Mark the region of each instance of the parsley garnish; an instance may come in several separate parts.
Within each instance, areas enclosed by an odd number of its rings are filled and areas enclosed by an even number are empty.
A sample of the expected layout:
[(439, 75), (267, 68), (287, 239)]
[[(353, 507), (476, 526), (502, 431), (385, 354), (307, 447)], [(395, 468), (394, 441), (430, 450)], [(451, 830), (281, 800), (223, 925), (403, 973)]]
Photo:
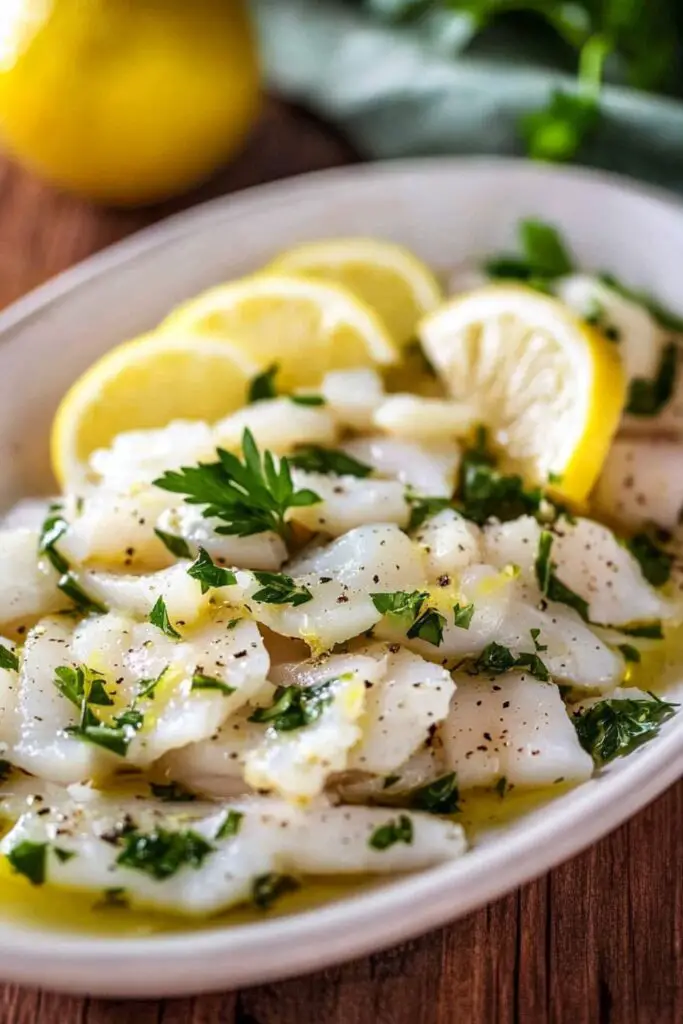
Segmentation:
[(457, 506), (462, 515), (480, 525), (484, 525), (490, 518), (496, 518), (503, 522), (516, 519), (523, 515), (536, 515), (539, 511), (543, 494), (539, 487), (526, 491), (522, 478), (518, 475), (504, 475), (496, 469), (494, 457), (486, 450), (486, 432), (480, 429), (477, 444), (464, 455), (461, 464)]
[(311, 601), (313, 596), (306, 587), (297, 585), (293, 579), (285, 574), (260, 571), (254, 571), (253, 574), (258, 583), (261, 584), (261, 589), (253, 594), (252, 600), (260, 603), (279, 604), (290, 604), (295, 607)]
[(538, 652), (544, 652), (548, 649), (547, 645), (540, 644), (538, 640), (541, 632), (540, 628), (530, 628), (530, 634), (536, 650)]
[(417, 530), (428, 519), (436, 515), (445, 509), (454, 507), (452, 502), (449, 498), (441, 497), (423, 497), (408, 493), (406, 499), (411, 506), (411, 512), (409, 522), (407, 528), (409, 532)]
[(255, 906), (263, 910), (269, 909), (277, 899), (286, 894), (297, 891), (300, 886), (296, 879), (286, 874), (268, 873), (255, 878), (252, 887), (252, 901)]
[(411, 820), (408, 816), (401, 814), (398, 819), (391, 819), (385, 824), (375, 829), (369, 837), (368, 845), (375, 850), (383, 851), (400, 842), (411, 845), (413, 841), (413, 825)]
[(620, 651), (627, 662), (640, 663), (641, 659), (640, 651), (632, 645), (628, 644), (623, 644), (618, 646), (618, 650)]
[(672, 716), (677, 705), (666, 702), (650, 693), (651, 700), (639, 700), (610, 698), (603, 700), (577, 715), (573, 719), (580, 743), (599, 766), (628, 753), (636, 747), (652, 738), (658, 731), (661, 724)]
[(19, 667), (19, 660), (17, 654), (12, 650), (0, 643), (0, 669), (12, 671), (18, 671)]
[(143, 715), (133, 707), (126, 710), (112, 720), (111, 724), (103, 723), (92, 710), (92, 706), (111, 706), (114, 702), (105, 690), (101, 674), (85, 666), (74, 667), (64, 666), (56, 669), (54, 683), (59, 692), (80, 709), (80, 720), (78, 725), (67, 727), (66, 732), (80, 739), (102, 747), (120, 756), (125, 756), (134, 733), (142, 727)]
[(74, 858), (77, 854), (73, 851), (70, 851), (63, 848), (54, 846), (52, 849), (55, 855), (60, 862), (61, 863), (65, 863)]
[(453, 772), (440, 777), (428, 784), (413, 790), (410, 796), (410, 804), (412, 808), (435, 814), (455, 814), (460, 810), (459, 803), (459, 792), (456, 780), (456, 774)]
[(421, 639), (435, 646), (439, 646), (443, 639), (443, 629), (446, 622), (446, 618), (434, 609), (428, 609), (421, 613), (408, 630), (406, 635), (410, 639)]
[(162, 489), (184, 495), (186, 503), (206, 506), (201, 515), (222, 520), (224, 524), (216, 527), (216, 533), (226, 535), (249, 536), (258, 533), (272, 530), (287, 540), (289, 530), (284, 517), (289, 508), (318, 504), (322, 499), (311, 490), (294, 490), (290, 469), (290, 460), (284, 457), (278, 460), (268, 451), (261, 455), (250, 431), (245, 429), (242, 441), (244, 461), (240, 461), (236, 455), (217, 448), (218, 462), (182, 468), (178, 471), (168, 471), (153, 482)]
[(293, 395), (289, 396), (291, 401), (295, 404), (302, 406), (315, 407), (323, 406), (327, 404), (326, 400), (323, 395), (313, 394), (302, 394), (298, 395)]
[(62, 515), (62, 506), (58, 503), (51, 503), (48, 509), (48, 514), (42, 525), (39, 540), (39, 553), (45, 555), (60, 574), (66, 574), (69, 570), (69, 563), (56, 548), (57, 541), (67, 532), (69, 525)]
[(277, 397), (277, 389), (275, 385), (275, 379), (279, 370), (278, 363), (274, 363), (261, 373), (253, 378), (250, 384), (248, 391), (247, 403), (250, 404), (263, 400), (272, 399)]
[(244, 817), (244, 813), (230, 809), (227, 814), (224, 820), (217, 830), (215, 837), (216, 840), (229, 838), (238, 834)]
[(644, 578), (655, 587), (663, 586), (670, 579), (672, 567), (674, 562), (674, 557), (658, 546), (648, 533), (639, 533), (626, 542), (626, 546), (639, 563)]
[(164, 802), (192, 802), (197, 799), (196, 795), (186, 789), (179, 783), (172, 781), (167, 784), (150, 782), (150, 789), (153, 796), (158, 799)]
[(202, 595), (207, 593), (209, 589), (232, 585), (237, 582), (235, 574), (231, 571), (214, 563), (211, 557), (205, 549), (200, 547), (197, 559), (187, 571), (190, 576), (200, 582)]
[(76, 606), (83, 612), (94, 612), (102, 614), (106, 613), (107, 609), (102, 603), (91, 597), (86, 592), (78, 581), (74, 573), (67, 571), (62, 575), (57, 584), (59, 590), (73, 601)]
[(535, 564), (535, 573), (542, 595), (552, 601), (565, 604), (570, 607), (574, 608), (585, 622), (589, 622), (589, 604), (584, 598), (577, 594), (564, 584), (555, 574), (556, 565), (551, 560), (553, 537), (550, 532), (543, 530), (540, 535), (538, 552)]
[(0, 783), (3, 783), (10, 776), (12, 769), (12, 765), (7, 761), (3, 759), (0, 759)]
[(441, 644), (443, 637), (443, 628), (446, 622), (445, 617), (433, 609), (424, 609), (424, 603), (429, 597), (428, 593), (416, 591), (410, 592), (393, 592), (369, 594), (375, 607), (381, 614), (404, 621), (408, 625), (406, 637), (413, 639), (419, 638), (436, 646)]
[(186, 540), (179, 536), (165, 532), (155, 527), (154, 532), (157, 537), (171, 553), (177, 558), (192, 559), (192, 552)]
[(191, 830), (174, 832), (158, 827), (148, 833), (133, 830), (120, 837), (124, 848), (117, 858), (116, 864), (143, 872), (159, 881), (174, 876), (184, 865), (198, 869), (208, 855), (214, 851), (214, 847), (202, 836)]
[(152, 699), (155, 695), (156, 688), (161, 682), (168, 669), (167, 665), (159, 674), (156, 678), (139, 680), (138, 687), (137, 699)]
[(330, 704), (333, 698), (330, 686), (337, 681), (336, 677), (316, 686), (300, 687), (296, 686), (280, 687), (275, 690), (271, 707), (258, 707), (250, 717), (249, 721), (268, 724), (278, 732), (291, 731), (312, 724), (318, 719), (326, 706)]
[(521, 221), (518, 227), (519, 240), (523, 256), (500, 256), (488, 260), (485, 265), (485, 272), (492, 278), (522, 280), (533, 285), (538, 282), (543, 283), (572, 272), (573, 262), (557, 230), (552, 225), (536, 220), (531, 219)]
[(311, 445), (300, 447), (295, 454), (289, 457), (289, 461), (292, 466), (305, 471), (330, 475), (351, 476), (362, 478), (369, 476), (373, 471), (373, 467), (358, 460), (340, 450)]
[(550, 676), (549, 671), (544, 663), (539, 657), (537, 653), (522, 652), (517, 658), (514, 663), (514, 668), (526, 668), (532, 676), (541, 681), (550, 681)]
[(486, 673), (494, 675), (505, 673), (515, 668), (527, 669), (529, 674), (542, 681), (547, 681), (551, 678), (547, 667), (535, 652), (524, 652), (516, 657), (510, 649), (494, 641), (486, 646), (472, 665), (473, 674)]
[(455, 626), (464, 629), (469, 629), (474, 614), (475, 608), (474, 604), (472, 603), (462, 606), (458, 603), (456, 603), (453, 609), (454, 615), (454, 622)]
[(387, 789), (393, 787), (396, 783), (400, 781), (401, 775), (391, 774), (384, 778), (382, 786), (382, 789)]
[(177, 640), (182, 639), (181, 635), (172, 625), (169, 619), (165, 602), (162, 596), (159, 596), (149, 615), (149, 622), (153, 625), (157, 626), (165, 635), (172, 639)]
[(635, 416), (646, 417), (655, 417), (670, 400), (674, 392), (679, 355), (677, 342), (670, 342), (663, 348), (657, 373), (653, 379), (635, 378), (630, 382), (627, 403), (625, 411)]
[(642, 638), (662, 640), (664, 636), (662, 625), (660, 621), (651, 621), (653, 622), (637, 625), (625, 626), (621, 625), (615, 628), (622, 634), (636, 638)]
[(236, 688), (229, 685), (221, 680), (196, 671), (193, 675), (191, 690), (208, 690), (221, 692), (223, 695), (228, 696), (236, 692)]
[(45, 880), (48, 843), (39, 843), (26, 840), (19, 843), (7, 853), (7, 859), (14, 871), (25, 876), (34, 886), (42, 885)]

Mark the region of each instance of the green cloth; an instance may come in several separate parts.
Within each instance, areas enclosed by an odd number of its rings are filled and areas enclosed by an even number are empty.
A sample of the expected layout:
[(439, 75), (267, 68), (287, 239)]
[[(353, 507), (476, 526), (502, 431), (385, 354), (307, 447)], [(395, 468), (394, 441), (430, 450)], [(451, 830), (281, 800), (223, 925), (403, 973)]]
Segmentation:
[[(467, 17), (451, 21), (451, 39), (436, 41), (433, 25), (425, 27), (382, 25), (354, 7), (329, 0), (252, 0), (259, 30), (266, 76), (270, 85), (284, 97), (303, 104), (338, 126), (365, 156), (379, 158), (437, 154), (524, 154), (517, 126), (521, 115), (544, 106), (556, 87), (572, 88), (575, 79), (548, 54), (548, 46), (522, 49), (518, 40), (494, 33), (485, 46), (469, 45), (471, 31)], [(577, 162), (614, 170), (683, 192), (683, 102), (614, 85), (604, 87), (601, 123), (577, 155)]]

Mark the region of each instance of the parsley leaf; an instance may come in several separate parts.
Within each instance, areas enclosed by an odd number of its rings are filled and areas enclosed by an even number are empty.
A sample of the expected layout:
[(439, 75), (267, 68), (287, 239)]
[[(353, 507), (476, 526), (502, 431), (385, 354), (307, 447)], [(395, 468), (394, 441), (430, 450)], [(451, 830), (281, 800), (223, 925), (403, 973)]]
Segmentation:
[(286, 894), (297, 891), (300, 886), (296, 879), (286, 874), (267, 873), (254, 879), (252, 887), (252, 902), (258, 908), (264, 910), (269, 909), (277, 899)]
[(439, 646), (443, 639), (443, 629), (446, 622), (446, 618), (434, 609), (427, 609), (419, 615), (408, 630), (406, 635), (410, 639), (421, 639), (435, 646)]
[(456, 780), (456, 773), (453, 772), (440, 777), (428, 784), (414, 789), (410, 796), (410, 806), (415, 809), (435, 814), (455, 814), (460, 810), (459, 803), (459, 792)]
[(340, 450), (311, 445), (300, 447), (295, 454), (289, 457), (290, 465), (305, 471), (330, 475), (351, 476), (362, 478), (368, 477), (373, 471), (373, 467), (358, 460)]
[(453, 609), (454, 615), (454, 622), (455, 626), (464, 629), (469, 629), (474, 614), (475, 608), (474, 604), (472, 603), (462, 606), (458, 603), (456, 603)]
[(577, 594), (564, 584), (555, 574), (555, 565), (551, 560), (553, 537), (550, 532), (543, 530), (540, 535), (538, 552), (535, 564), (535, 573), (542, 595), (552, 601), (565, 604), (570, 607), (574, 608), (585, 622), (589, 622), (589, 604), (584, 598)]
[(252, 404), (261, 400), (270, 399), (277, 397), (277, 390), (275, 384), (275, 379), (279, 370), (278, 363), (274, 363), (261, 373), (253, 378), (250, 384), (248, 391), (247, 403)]
[(170, 622), (165, 602), (162, 596), (159, 596), (149, 615), (149, 622), (157, 627), (167, 636), (172, 639), (178, 640), (182, 639), (181, 634), (174, 628)]
[(642, 638), (662, 640), (664, 637), (661, 621), (653, 621), (639, 625), (625, 626), (621, 625), (615, 628), (622, 634), (636, 638)]
[(176, 874), (183, 867), (188, 866), (198, 869), (204, 860), (215, 848), (202, 836), (191, 830), (172, 832), (158, 826), (149, 833), (133, 830), (120, 837), (123, 849), (115, 861), (118, 865), (141, 871), (157, 880), (163, 880)]
[(153, 796), (158, 799), (164, 802), (192, 802), (197, 799), (196, 795), (187, 790), (180, 784), (174, 781), (172, 781), (167, 784), (150, 782), (150, 789)]
[(434, 609), (423, 609), (424, 603), (429, 593), (416, 591), (410, 592), (393, 592), (369, 594), (375, 607), (381, 614), (408, 622), (407, 637), (413, 639), (421, 639), (436, 646), (441, 644), (443, 637), (443, 628), (446, 622), (446, 618)]
[(639, 700), (608, 698), (575, 715), (573, 720), (580, 743), (598, 765), (605, 764), (618, 757), (623, 756), (650, 739), (658, 732), (660, 725), (672, 716), (677, 705), (666, 702), (650, 693), (651, 700)]
[(639, 563), (644, 578), (655, 587), (663, 586), (670, 579), (672, 567), (674, 562), (674, 557), (658, 546), (648, 533), (639, 533), (626, 542), (626, 546)]
[(436, 515), (445, 509), (454, 507), (450, 499), (443, 497), (422, 497), (408, 493), (406, 499), (411, 506), (411, 513), (407, 529), (410, 532), (417, 530), (428, 519)]
[(45, 555), (60, 574), (66, 574), (69, 570), (69, 563), (56, 548), (57, 541), (67, 532), (69, 525), (62, 515), (62, 506), (58, 503), (51, 503), (48, 509), (48, 513), (42, 525), (39, 538), (39, 553)]
[(331, 689), (332, 684), (337, 681), (337, 676), (316, 686), (301, 687), (297, 686), (277, 687), (273, 697), (273, 702), (270, 707), (258, 707), (249, 718), (250, 721), (269, 725), (279, 732), (292, 731), (312, 724), (319, 719), (325, 707), (331, 703), (333, 696)]
[(530, 674), (541, 681), (550, 681), (550, 675), (548, 669), (536, 652), (523, 652), (516, 658), (510, 649), (494, 641), (486, 646), (472, 665), (473, 674), (485, 673), (495, 675), (505, 673), (515, 668), (527, 669)]
[(7, 859), (14, 871), (25, 876), (35, 886), (42, 885), (45, 881), (48, 844), (24, 840), (11, 849), (7, 854)]
[(192, 559), (192, 552), (186, 540), (179, 536), (165, 532), (155, 527), (154, 532), (157, 537), (171, 553), (177, 558)]
[(530, 631), (531, 638), (534, 643), (535, 649), (538, 652), (544, 652), (548, 649), (547, 645), (540, 644), (538, 639), (541, 632), (540, 628), (531, 628)]
[(626, 410), (631, 415), (643, 417), (655, 417), (670, 400), (674, 392), (679, 358), (678, 343), (671, 341), (663, 348), (656, 376), (652, 379), (642, 378), (635, 378), (630, 382)]
[(458, 492), (458, 508), (462, 515), (481, 526), (494, 517), (503, 522), (512, 520), (527, 514), (535, 515), (539, 510), (543, 494), (538, 487), (527, 491), (520, 475), (505, 475), (496, 470), (494, 457), (485, 450), (486, 434), (481, 430), (477, 445), (465, 453), (462, 459)]
[(229, 685), (221, 680), (196, 671), (193, 675), (191, 689), (193, 690), (209, 690), (221, 692), (223, 695), (228, 696), (236, 692), (236, 688)]
[(573, 272), (573, 262), (557, 230), (553, 226), (538, 220), (529, 219), (520, 221), (518, 227), (519, 241), (523, 256), (509, 256), (505, 255), (491, 259), (485, 265), (485, 269), (489, 276), (496, 278), (521, 280), (531, 283), (548, 280)]
[(62, 666), (55, 669), (55, 675), (54, 684), (58, 691), (83, 712), (83, 705), (111, 706), (114, 702), (104, 688), (103, 678), (102, 674), (85, 666), (72, 667), (68, 666)]
[(244, 816), (243, 812), (241, 812), (230, 809), (227, 814), (224, 820), (217, 830), (215, 837), (216, 840), (228, 838), (236, 835), (239, 833)]
[(238, 581), (234, 572), (215, 564), (206, 550), (200, 546), (197, 559), (187, 570), (189, 576), (199, 581), (202, 594), (206, 594), (210, 589), (233, 585)]
[(618, 646), (618, 650), (620, 651), (627, 662), (640, 663), (641, 659), (640, 651), (635, 646), (628, 644), (623, 644)]
[(514, 663), (514, 667), (526, 668), (530, 674), (540, 681), (550, 681), (550, 675), (548, 669), (537, 653), (522, 652), (517, 658)]
[(301, 406), (314, 407), (325, 406), (327, 402), (323, 395), (315, 394), (300, 394), (296, 395), (290, 395), (289, 398), (293, 403)]
[(74, 604), (83, 612), (92, 612), (103, 614), (107, 613), (107, 608), (100, 602), (88, 595), (77, 579), (74, 573), (67, 571), (60, 578), (57, 584), (58, 589), (73, 601)]
[(12, 765), (7, 761), (3, 759), (0, 759), (0, 783), (3, 783), (10, 775), (12, 771)]
[(254, 571), (253, 574), (258, 583), (261, 584), (261, 589), (253, 594), (252, 600), (260, 603), (279, 604), (290, 604), (295, 607), (311, 601), (313, 596), (306, 586), (300, 586), (295, 583), (294, 579), (283, 573), (274, 573), (262, 571)]
[(243, 462), (235, 455), (222, 449), (216, 449), (219, 461), (166, 472), (153, 483), (166, 491), (183, 494), (188, 504), (207, 505), (201, 515), (222, 520), (224, 525), (216, 526), (217, 534), (247, 536), (266, 531), (274, 531), (287, 540), (289, 529), (284, 517), (289, 508), (309, 506), (321, 502), (320, 497), (311, 490), (294, 490), (290, 469), (290, 460), (284, 457), (278, 460), (268, 451), (261, 455), (250, 431), (245, 429), (242, 440)]
[(406, 815), (401, 814), (398, 819), (391, 819), (385, 824), (375, 829), (369, 837), (368, 845), (378, 851), (383, 851), (400, 842), (411, 845), (413, 841), (413, 827), (412, 820)]
[(18, 671), (19, 667), (19, 660), (17, 654), (12, 650), (0, 643), (0, 669), (12, 671)]

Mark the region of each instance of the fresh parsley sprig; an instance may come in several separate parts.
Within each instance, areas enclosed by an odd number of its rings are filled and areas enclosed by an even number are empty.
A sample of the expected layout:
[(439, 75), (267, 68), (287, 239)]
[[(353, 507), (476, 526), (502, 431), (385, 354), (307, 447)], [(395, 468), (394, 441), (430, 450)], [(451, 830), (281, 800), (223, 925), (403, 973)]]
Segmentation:
[(204, 548), (200, 547), (197, 559), (187, 571), (189, 576), (197, 580), (200, 584), (202, 594), (207, 593), (210, 589), (233, 585), (238, 581), (233, 571), (215, 564), (209, 554)]
[(285, 456), (278, 460), (270, 451), (260, 452), (250, 431), (245, 429), (242, 440), (243, 462), (234, 454), (217, 448), (218, 461), (166, 472), (153, 483), (160, 488), (183, 495), (187, 503), (206, 506), (201, 514), (205, 517), (216, 518), (223, 522), (216, 529), (216, 533), (243, 537), (267, 531), (275, 531), (287, 541), (290, 529), (284, 518), (289, 508), (309, 506), (320, 502), (321, 498), (310, 489), (295, 490), (290, 473), (290, 461)]
[(664, 701), (650, 693), (650, 699), (624, 699), (608, 698), (597, 703), (572, 718), (581, 745), (593, 758), (597, 765), (605, 764), (632, 751), (636, 747), (654, 737), (662, 724), (674, 714), (677, 705)]

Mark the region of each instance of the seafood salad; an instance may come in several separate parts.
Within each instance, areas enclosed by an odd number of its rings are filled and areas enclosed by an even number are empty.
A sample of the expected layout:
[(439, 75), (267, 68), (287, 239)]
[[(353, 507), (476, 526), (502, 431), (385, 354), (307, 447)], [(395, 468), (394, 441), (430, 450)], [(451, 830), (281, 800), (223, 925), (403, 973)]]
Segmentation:
[(86, 893), (96, 905), (142, 908), (201, 918), (247, 903), (263, 911), (312, 878), (409, 872), (465, 855), (474, 837), (468, 823), (479, 800), (513, 803), (519, 794), (562, 793), (648, 741), (677, 710), (662, 689), (682, 615), (679, 524), (683, 499), (683, 386), (679, 363), (683, 321), (609, 276), (579, 270), (556, 230), (529, 220), (520, 226), (521, 251), (453, 275), (450, 290), (414, 255), (388, 242), (352, 238), (313, 243), (288, 251), (256, 275), (209, 290), (175, 310), (155, 331), (107, 353), (67, 393), (55, 417), (50, 450), (60, 493), (19, 503), (0, 523), (0, 793), (2, 874), (16, 884)]

